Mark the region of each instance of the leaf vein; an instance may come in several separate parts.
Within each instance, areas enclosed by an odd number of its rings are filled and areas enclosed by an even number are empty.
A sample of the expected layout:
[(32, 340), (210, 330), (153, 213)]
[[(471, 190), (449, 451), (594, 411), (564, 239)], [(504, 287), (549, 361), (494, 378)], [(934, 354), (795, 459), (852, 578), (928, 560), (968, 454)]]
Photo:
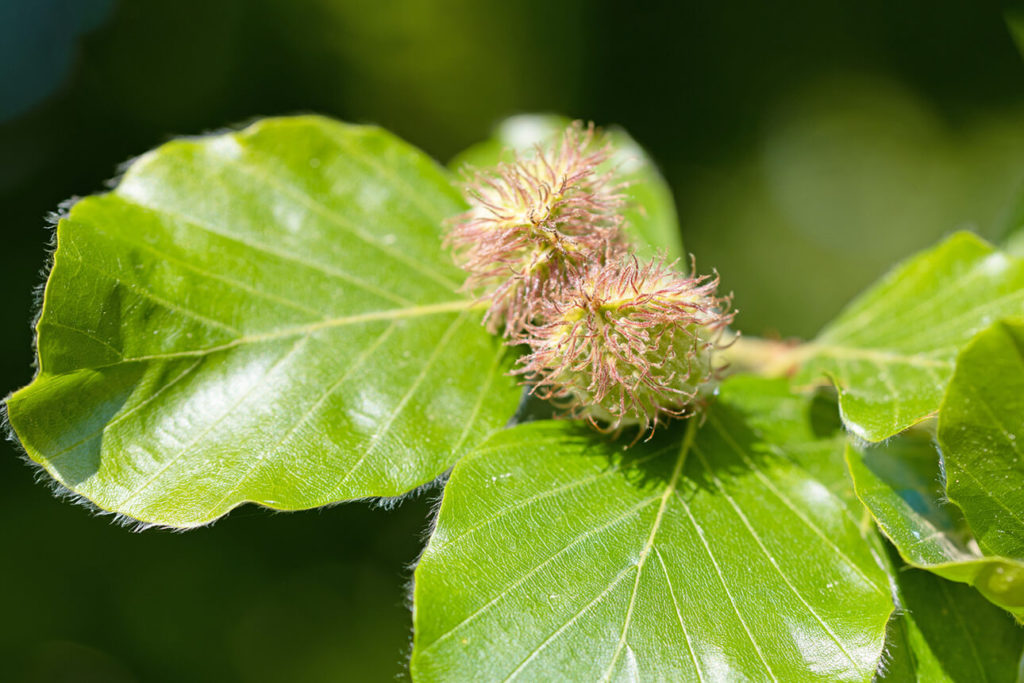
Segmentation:
[(709, 465), (701, 449), (695, 446), (694, 450), (701, 462), (704, 469), (709, 475), (717, 488), (737, 515), (761, 551), (780, 577), (805, 608), (814, 618), (843, 654), (856, 668), (858, 663), (847, 650), (833, 630), (803, 596), (780, 566), (778, 561), (765, 545), (745, 514), (732, 496), (728, 493), (720, 480)]
[(721, 568), (706, 539), (704, 530), (697, 522), (686, 501), (677, 491), (675, 497), (682, 505), (684, 511), (692, 524), (728, 598), (733, 609), (762, 664), (773, 681), (779, 681), (767, 661), (760, 647), (743, 617), (722, 573)]
[(380, 288), (358, 277), (332, 267), (306, 259), (296, 254), (273, 247), (253, 239), (218, 230), (208, 223), (197, 218), (165, 207), (148, 204), (136, 197), (118, 193), (118, 196), (128, 203), (148, 211), (165, 216), (199, 230), (239, 244), (247, 248), (293, 263), (356, 286), (368, 292), (400, 305), (411, 304), (409, 300)]
[(466, 310), (451, 322), (429, 357), (389, 417), (376, 431), (370, 439), (370, 444), (360, 458), (356, 461), (337, 485), (339, 490), (374, 452), (391, 426), (419, 388), (447, 345), (448, 341), (466, 317)]
[[(254, 381), (251, 386), (218, 417), (203, 429), (187, 443), (150, 477), (125, 497), (120, 500), (117, 505), (118, 509), (125, 510), (128, 503), (138, 497), (140, 493), (148, 487), (180, 460), (187, 451), (209, 433), (257, 390), (264, 387), (264, 383)], [(299, 350), (304, 342), (308, 341), (309, 337), (301, 337), (264, 372), (262, 377), (266, 378)]]
[(693, 647), (690, 637), (682, 616), (670, 576), (662, 556), (659, 550), (655, 547), (654, 551), (660, 563), (673, 604), (687, 647), (688, 652), (693, 663), (699, 681), (703, 683), (704, 677)]
[(636, 565), (629, 565), (620, 572), (598, 596), (585, 605), (566, 622), (543, 641), (503, 680), (506, 683), (519, 675), (521, 671), (549, 645), (586, 612), (605, 598), (625, 577)]
[(467, 439), (470, 432), (476, 421), (485, 398), (488, 394), (500, 367), (502, 360), (507, 356), (507, 347), (500, 345), (491, 366), (486, 376), (486, 380), (481, 386), (472, 410), (469, 416), (467, 417), (465, 426), (451, 450), (454, 453), (458, 453)]
[(423, 647), (421, 651), (425, 652), (433, 648), (473, 621), (492, 607), (502, 598), (523, 584), (530, 578), (556, 559), (590, 538), (619, 524), (639, 513), (643, 508), (660, 499), (660, 496), (653, 496), (629, 508), (619, 515), (601, 526), (590, 529), (572, 539), (568, 544), (510, 584), (505, 587), (490, 600), (429, 644)]
[[(525, 508), (543, 499), (581, 487), (608, 477), (623, 470), (632, 468), (662, 455), (672, 448), (667, 447), (642, 458), (629, 462), (627, 467), (623, 467), (619, 464), (597, 474), (562, 485), (524, 498), (488, 517), (481, 522), (465, 530), (456, 536), (432, 547), (432, 552), (439, 553), (453, 544), (511, 513)], [(503, 450), (507, 447), (503, 444), (494, 448), (474, 450), (476, 455), (497, 450)], [(557, 438), (551, 441), (559, 441)]]
[(112, 420), (79, 441), (50, 456), (46, 459), (51, 463), (61, 457), (75, 450), (79, 446), (104, 433), (108, 429), (118, 424), (145, 407), (161, 396), (196, 369), (204, 359), (200, 357), (194, 362), (188, 368), (141, 402), (124, 413), (115, 416)]
[(868, 578), (864, 570), (845, 553), (815, 524), (804, 515), (789, 498), (776, 488), (771, 481), (735, 441), (714, 415), (709, 415), (708, 420), (724, 440), (737, 454), (766, 487), (809, 528), (842, 558), (854, 571), (860, 575), (867, 585), (872, 586), (877, 593), (887, 594)]
[(96, 368), (99, 369), (134, 362), (142, 362), (209, 355), (250, 344), (274, 341), (295, 336), (308, 336), (318, 331), (375, 321), (423, 317), (430, 315), (459, 312), (471, 310), (474, 304), (468, 300), (460, 300), (428, 305), (368, 312), (321, 321), (305, 325), (296, 326), (260, 333), (241, 336), (226, 343), (212, 347), (125, 358), (121, 361)]
[(392, 321), (377, 338), (374, 342), (366, 347), (359, 355), (345, 370), (338, 379), (329, 386), (321, 395), (293, 424), (272, 448), (272, 453), (261, 453), (259, 457), (255, 458), (252, 464), (238, 480), (221, 498), (210, 507), (207, 516), (213, 517), (221, 505), (230, 497), (241, 490), (255, 471), (265, 463), (267, 459), (275, 456), (279, 453), (282, 446), (294, 435), (334, 392), (337, 388), (343, 384), (390, 335), (395, 328), (396, 321)]
[(206, 326), (221, 329), (233, 335), (242, 335), (240, 330), (228, 324), (213, 319), (174, 303), (157, 295), (138, 284), (127, 281), (79, 257), (81, 266), (113, 280), (144, 297), (165, 308), (202, 323)]
[[(135, 240), (126, 239), (124, 235), (111, 233), (94, 224), (90, 223), (92, 229), (114, 240), (120, 241), (130, 246), (147, 251), (160, 259), (172, 263), (197, 274), (225, 284), (244, 292), (272, 302), (281, 304), (302, 312), (322, 318), (327, 317), (324, 313), (291, 299), (260, 290), (244, 282), (218, 274), (172, 255), (149, 244)], [(130, 200), (125, 202), (152, 213), (160, 213)], [(172, 217), (168, 214), (164, 213), (165, 216)]]
[(404, 254), (375, 239), (358, 226), (347, 220), (340, 214), (325, 204), (309, 196), (282, 180), (231, 157), (221, 156), (222, 161), (243, 173), (265, 184), (280, 195), (288, 196), (299, 204), (321, 215), (367, 244), (372, 246), (382, 253), (454, 291), (458, 288), (459, 284), (446, 277), (438, 270), (425, 267), (423, 263)]
[(655, 542), (669, 500), (672, 494), (676, 490), (688, 453), (693, 446), (694, 439), (697, 429), (697, 420), (691, 419), (688, 423), (679, 454), (670, 479), (661, 497), (661, 502), (648, 537), (641, 551), (637, 565), (637, 570), (630, 600), (628, 605), (619, 640), (611, 661), (601, 680), (609, 680), (620, 655), (625, 645), (634, 610), (641, 577), (644, 567)]

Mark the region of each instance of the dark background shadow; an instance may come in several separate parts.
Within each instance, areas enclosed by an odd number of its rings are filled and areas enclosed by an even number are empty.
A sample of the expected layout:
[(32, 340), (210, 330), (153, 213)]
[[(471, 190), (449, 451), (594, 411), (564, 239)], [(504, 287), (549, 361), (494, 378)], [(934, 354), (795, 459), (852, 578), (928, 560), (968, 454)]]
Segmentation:
[[(261, 115), (309, 111), (386, 126), (443, 160), (481, 138), (498, 118), (521, 111), (553, 111), (624, 126), (659, 161), (677, 196), (686, 245), (736, 293), (740, 327), (749, 332), (810, 336), (842, 303), (899, 258), (963, 224), (995, 237), (1010, 228), (1015, 198), (1024, 183), (1024, 70), (998, 2), (904, 2), (682, 2), (391, 0), (370, 3), (338, 0), (0, 0), (0, 206), (2, 210), (0, 385), (6, 392), (30, 380), (32, 295), (49, 239), (45, 216), (68, 197), (100, 191), (121, 162), (173, 136), (216, 129)], [(9, 447), (2, 446), (0, 488), (0, 681), (268, 681), (389, 680), (402, 671), (410, 620), (405, 604), (406, 565), (416, 557), (428, 509), (422, 499), (386, 513), (360, 504), (289, 516), (242, 508), (214, 527), (184, 534), (129, 532), (51, 496)]]

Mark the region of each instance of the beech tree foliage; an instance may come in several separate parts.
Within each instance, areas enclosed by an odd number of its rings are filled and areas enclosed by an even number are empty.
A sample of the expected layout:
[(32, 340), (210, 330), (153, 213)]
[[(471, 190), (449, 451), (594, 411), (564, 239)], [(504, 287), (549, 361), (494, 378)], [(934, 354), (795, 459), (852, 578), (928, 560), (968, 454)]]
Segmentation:
[[(260, 120), (241, 131), (169, 142), (135, 160), (112, 191), (80, 200), (60, 219), (37, 330), (38, 375), (5, 402), (11, 428), (27, 454), (64, 491), (129, 522), (181, 529), (207, 524), (246, 502), (287, 511), (405, 493), (440, 477), (446, 478), (439, 512), (414, 576), (412, 676), (415, 680), (894, 680), (1016, 681), (1024, 647), (1024, 265), (1022, 259), (963, 231), (906, 260), (847, 306), (816, 338), (795, 344), (734, 337), (724, 296), (632, 283), (640, 304), (607, 296), (593, 307), (601, 330), (647, 304), (663, 317), (634, 318), (640, 339), (690, 339), (654, 346), (660, 356), (617, 355), (604, 395), (578, 382), (578, 372), (597, 372), (578, 359), (559, 367), (550, 407), (531, 396), (584, 315), (559, 307), (510, 314), (508, 305), (486, 326), (488, 277), (453, 255), (452, 226), (471, 209), (463, 168), (528, 163), (557, 141), (567, 122), (554, 117), (515, 117), (446, 168), (384, 130), (306, 116)], [(618, 234), (612, 256), (659, 264), (659, 282), (705, 284), (684, 260), (670, 192), (647, 155), (621, 130), (611, 129), (591, 166), (614, 200), (585, 206), (584, 219)], [(664, 367), (659, 392), (689, 378), (684, 401), (611, 391), (624, 382), (639, 386)], [(601, 298), (575, 281), (555, 290), (539, 284), (538, 306), (574, 287), (587, 302)], [(566, 265), (574, 273), (591, 261), (569, 250)], [(535, 252), (508, 273), (535, 273)], [(472, 239), (489, 239), (486, 221), (469, 231)], [(714, 320), (715, 340), (693, 330)]]

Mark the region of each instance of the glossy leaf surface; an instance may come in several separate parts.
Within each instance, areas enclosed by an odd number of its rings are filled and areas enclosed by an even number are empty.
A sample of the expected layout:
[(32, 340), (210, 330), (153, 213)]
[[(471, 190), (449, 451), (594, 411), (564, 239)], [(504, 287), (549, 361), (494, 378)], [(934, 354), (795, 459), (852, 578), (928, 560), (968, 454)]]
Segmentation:
[[(683, 252), (678, 221), (672, 192), (650, 157), (624, 130), (614, 127), (607, 131), (613, 152), (607, 168), (615, 169), (620, 179), (629, 185), (624, 189), (629, 203), (625, 213), (627, 229), (633, 239), (638, 255), (645, 259), (663, 251), (671, 258), (681, 257)], [(556, 140), (570, 123), (570, 119), (552, 115), (520, 115), (505, 120), (496, 129), (492, 138), (471, 147), (453, 159), (450, 165), (455, 171), (464, 171), (466, 166), (487, 167), (512, 158), (511, 152), (527, 153), (536, 145)]]
[(834, 322), (827, 326), (809, 348), (810, 356), (798, 378), (806, 384), (825, 374), (838, 388), (843, 422), (855, 435), (869, 441), (881, 441), (936, 413), (954, 369), (957, 353), (978, 332), (1003, 316), (1020, 314), (1024, 309), (1024, 261), (997, 251), (974, 235), (959, 232), (932, 250), (917, 255), (895, 269), (879, 283), (853, 302)]
[(381, 129), (347, 125), (316, 117), (266, 119), (238, 133), (168, 143), (134, 162), (113, 192), (80, 200), (57, 228), (58, 245), (38, 328), (39, 376), (9, 400), (10, 421), (29, 454), (63, 485), (102, 507), (147, 522), (184, 527), (207, 522), (247, 500), (282, 509), (304, 508), (353, 498), (398, 495), (437, 476), (477, 439), (507, 422), (520, 392), (504, 373), (506, 350), (480, 327), (480, 315), (458, 291), (461, 275), (441, 249), (441, 221), (465, 208), (446, 171), (414, 149)]
[(908, 442), (902, 439), (885, 447), (874, 448), (862, 453), (850, 447), (847, 452), (847, 460), (858, 496), (871, 512), (881, 530), (896, 548), (904, 561), (915, 567), (929, 570), (947, 579), (973, 585), (987, 598), (1020, 618), (1024, 618), (1024, 563), (1008, 558), (983, 555), (972, 548), (972, 539), (959, 511), (955, 506), (942, 502), (941, 483), (938, 466), (938, 455), (926, 439), (920, 438)]
[(629, 449), (567, 421), (532, 423), (499, 434), (457, 464), (447, 487), (435, 531), (416, 572), (413, 677), (424, 682), (455, 677), (482, 681), (515, 679), (624, 680), (869, 680), (875, 670), (892, 604), (886, 575), (841, 501), (785, 455), (785, 446), (758, 437), (723, 393), (703, 424), (678, 424), (652, 441)]
[(844, 457), (846, 437), (837, 414), (834, 397), (827, 390), (806, 395), (793, 392), (788, 381), (784, 379), (766, 379), (751, 375), (738, 375), (729, 378), (720, 388), (721, 399), (741, 417), (763, 448), (796, 463), (846, 505), (851, 515), (859, 515), (863, 508), (854, 492)]
[(938, 435), (944, 454), (947, 494), (961, 509), (979, 544), (986, 552), (1024, 559), (1024, 319), (997, 323), (977, 336), (960, 355), (955, 373), (942, 407)]

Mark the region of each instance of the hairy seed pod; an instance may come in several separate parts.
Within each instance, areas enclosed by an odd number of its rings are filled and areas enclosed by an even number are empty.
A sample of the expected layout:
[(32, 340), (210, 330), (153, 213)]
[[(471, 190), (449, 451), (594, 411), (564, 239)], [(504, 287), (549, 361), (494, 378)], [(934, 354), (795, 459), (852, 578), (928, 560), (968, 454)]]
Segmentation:
[(567, 129), (558, 143), (548, 148), (538, 146), (530, 153), (490, 170), (477, 170), (465, 190), (471, 209), (455, 219), (445, 243), (454, 249), (456, 262), (470, 274), (464, 287), (490, 303), (486, 318), (489, 330), (513, 337), (532, 321), (536, 303), (554, 295), (566, 285), (572, 270), (619, 255), (624, 249), (621, 209), (624, 204), (623, 185), (615, 182), (614, 172), (598, 168), (610, 158), (610, 148), (593, 126), (575, 122)]
[(540, 309), (541, 324), (530, 325), (515, 341), (528, 343), (532, 352), (520, 359), (518, 374), (525, 375), (539, 396), (566, 408), (569, 416), (587, 418), (593, 425), (612, 432), (637, 423), (643, 433), (668, 418), (686, 416), (713, 385), (721, 369), (715, 365), (715, 352), (722, 347), (722, 334), (733, 318), (729, 297), (715, 297), (718, 276), (684, 276), (661, 259), (642, 265), (634, 258), (626, 258), (578, 271), (560, 297), (546, 301)]

